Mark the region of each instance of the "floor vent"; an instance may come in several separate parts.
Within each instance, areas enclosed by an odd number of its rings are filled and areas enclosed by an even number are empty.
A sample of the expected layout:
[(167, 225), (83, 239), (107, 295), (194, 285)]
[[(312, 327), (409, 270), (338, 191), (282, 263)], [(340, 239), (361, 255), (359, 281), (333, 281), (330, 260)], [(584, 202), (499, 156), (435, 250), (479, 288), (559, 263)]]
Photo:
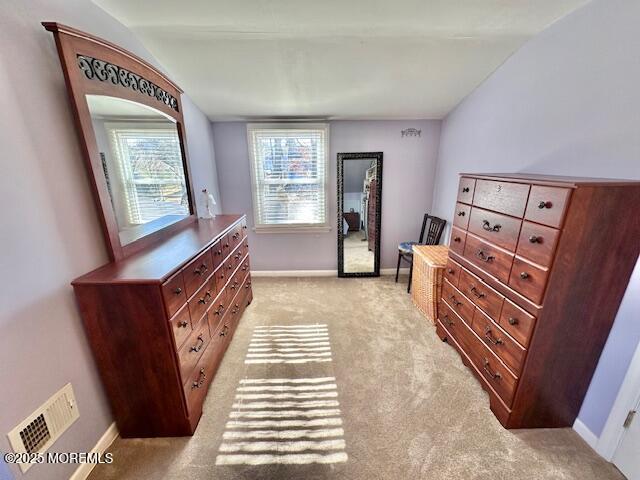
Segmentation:
[[(8, 433), (8, 438), (13, 449), (17, 453), (41, 453), (47, 450), (67, 429), (79, 416), (77, 405), (72, 387), (69, 382), (27, 418)], [(32, 463), (19, 464), (22, 472), (27, 472)]]

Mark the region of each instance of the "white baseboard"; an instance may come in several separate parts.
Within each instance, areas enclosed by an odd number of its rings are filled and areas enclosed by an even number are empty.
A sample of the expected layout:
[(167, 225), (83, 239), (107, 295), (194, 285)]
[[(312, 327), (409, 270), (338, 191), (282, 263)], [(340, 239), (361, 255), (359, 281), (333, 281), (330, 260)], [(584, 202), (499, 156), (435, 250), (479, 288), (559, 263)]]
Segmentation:
[(573, 425), (574, 430), (592, 449), (596, 450), (598, 442), (598, 438), (580, 419), (576, 419)]
[[(91, 451), (91, 453), (104, 453), (113, 442), (119, 435), (117, 427), (115, 422), (113, 422), (101, 437)], [(79, 466), (69, 479), (71, 480), (85, 480), (97, 464), (87, 463), (85, 464), (80, 464)]]
[[(263, 271), (251, 271), (251, 275), (254, 277), (337, 277), (337, 270), (270, 270), (272, 271), (265, 270)], [(380, 269), (380, 275), (395, 275), (397, 269), (393, 268)], [(403, 275), (408, 275), (409, 271), (408, 267), (404, 268), (401, 268), (399, 273)]]

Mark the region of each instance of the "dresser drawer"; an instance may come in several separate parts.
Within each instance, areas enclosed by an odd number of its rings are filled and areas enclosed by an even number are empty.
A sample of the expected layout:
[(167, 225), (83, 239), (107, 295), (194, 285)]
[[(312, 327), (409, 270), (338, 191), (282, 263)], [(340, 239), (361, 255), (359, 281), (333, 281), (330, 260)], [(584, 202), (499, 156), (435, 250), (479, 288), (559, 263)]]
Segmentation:
[(462, 267), (457, 263), (450, 258), (448, 258), (447, 263), (444, 270), (444, 277), (454, 286), (458, 287), (459, 278)]
[(477, 235), (499, 246), (508, 250), (515, 251), (520, 231), (522, 220), (474, 207), (471, 211), (468, 228), (468, 231)]
[(165, 282), (162, 286), (162, 293), (164, 302), (168, 317), (172, 317), (187, 301), (187, 297), (185, 292), (185, 288), (182, 271), (178, 273)]
[(499, 322), (500, 326), (512, 336), (518, 342), (526, 348), (529, 344), (530, 340), (536, 320), (534, 316), (525, 311), (506, 298), (503, 307)]
[(502, 329), (480, 310), (476, 309), (474, 315), (472, 327), (478, 336), (482, 339), (486, 346), (498, 356), (511, 370), (517, 376), (520, 374), (526, 353), (526, 350), (516, 342)]
[(453, 224), (454, 225), (466, 231), (468, 224), (470, 215), (471, 207), (467, 205), (461, 203), (457, 203), (456, 206), (454, 215)]
[(184, 278), (185, 287), (187, 298), (191, 297), (204, 283), (211, 273), (213, 271), (210, 250), (207, 250), (190, 262), (182, 271)]
[(509, 281), (509, 285), (514, 289), (537, 304), (541, 303), (545, 290), (548, 274), (548, 270), (540, 268), (516, 256), (514, 262)]
[(185, 305), (170, 321), (171, 326), (175, 341), (176, 347), (179, 349), (192, 332), (192, 328), (188, 306)]
[(461, 293), (458, 289), (454, 287), (445, 280), (443, 283), (442, 292), (442, 298), (449, 306), (455, 312), (466, 322), (470, 325), (472, 321), (473, 317), (474, 306), (472, 302)]
[(220, 240), (223, 254), (222, 252), (223, 262), (232, 250), (232, 246), (229, 239), (230, 235), (230, 233), (228, 233), (223, 236), (222, 236)]
[(250, 270), (250, 260), (249, 255), (246, 255), (242, 261), (239, 268), (240, 271), (244, 272), (245, 276)]
[(502, 399), (507, 406), (511, 406), (517, 383), (517, 379), (501, 361), (476, 335), (472, 334), (468, 342), (468, 349), (467, 353), (478, 370), (487, 382)]
[(220, 293), (223, 289), (228, 280), (228, 276), (226, 268), (224, 263), (218, 267), (218, 268), (214, 273), (215, 284), (215, 288), (216, 294)]
[(186, 382), (208, 344), (211, 338), (207, 318), (203, 317), (189, 337), (179, 350), (180, 370), (182, 378)]
[(212, 275), (208, 280), (188, 302), (189, 307), (189, 311), (191, 315), (192, 322), (197, 323), (207, 310), (214, 299), (215, 293), (215, 281)]
[(452, 337), (456, 340), (457, 343), (462, 345), (464, 343), (463, 338), (467, 327), (464, 326), (464, 322), (445, 302), (441, 301), (438, 306), (438, 313), (439, 317), (438, 320)]
[(501, 181), (477, 180), (475, 190), (473, 201), (472, 205), (517, 217), (522, 218), (524, 214), (530, 189), (530, 185)]
[(461, 177), (459, 183), (458, 194), (457, 201), (464, 203), (471, 204), (473, 199), (476, 181), (475, 179), (466, 177)]
[(217, 240), (210, 249), (212, 258), (212, 265), (214, 270), (218, 268), (218, 266), (222, 263), (224, 259), (223, 255), (222, 240)]
[(451, 238), (449, 247), (453, 251), (458, 254), (462, 256), (464, 252), (465, 245), (467, 233), (463, 230), (459, 229), (455, 227), (452, 227)]
[(223, 289), (217, 296), (210, 307), (207, 314), (210, 330), (211, 331), (216, 330), (219, 326), (221, 320), (226, 313), (228, 309), (228, 305), (231, 297), (227, 289)]
[(232, 249), (241, 243), (243, 237), (243, 233), (244, 233), (241, 225), (237, 224), (228, 235), (229, 235), (229, 242)]
[(483, 270), (492, 275), (504, 283), (508, 282), (514, 255), (477, 238), (468, 233), (466, 240), (464, 251), (464, 257)]
[(239, 245), (233, 253), (231, 258), (234, 266), (234, 270), (240, 264), (246, 252), (243, 246)]
[(462, 269), (458, 286), (459, 290), (470, 299), (476, 305), (482, 309), (495, 320), (499, 320), (504, 298), (504, 297), (490, 287), (480, 279), (466, 270)]
[(526, 221), (524, 221), (522, 227), (516, 252), (517, 255), (524, 257), (541, 266), (550, 266), (552, 262), (558, 238), (560, 234), (559, 230)]
[(558, 228), (561, 226), (565, 211), (568, 204), (571, 189), (567, 188), (563, 188), (542, 186), (532, 186), (525, 215), (525, 219), (535, 222)]

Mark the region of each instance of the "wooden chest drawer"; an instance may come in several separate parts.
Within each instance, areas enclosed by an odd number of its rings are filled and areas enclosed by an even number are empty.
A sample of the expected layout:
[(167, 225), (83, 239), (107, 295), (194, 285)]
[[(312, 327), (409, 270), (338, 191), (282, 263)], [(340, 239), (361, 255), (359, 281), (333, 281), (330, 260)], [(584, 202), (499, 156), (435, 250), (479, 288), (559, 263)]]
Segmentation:
[(188, 302), (189, 307), (189, 311), (191, 315), (192, 322), (197, 323), (207, 310), (214, 299), (215, 293), (215, 281), (212, 275), (208, 280)]
[(239, 245), (233, 253), (231, 258), (235, 269), (241, 262), (246, 253), (246, 251), (242, 245)]
[(162, 293), (168, 317), (172, 317), (187, 301), (187, 297), (185, 292), (185, 288), (182, 271), (178, 273), (165, 282), (162, 286)]
[(210, 331), (216, 330), (219, 326), (221, 320), (227, 312), (229, 301), (232, 299), (227, 289), (223, 289), (217, 296), (209, 309), (207, 314), (209, 323)]
[(249, 255), (246, 255), (242, 261), (240, 265), (239, 270), (243, 272), (245, 274), (249, 273), (250, 269), (250, 260)]
[(514, 255), (506, 251), (492, 245), (468, 233), (466, 240), (464, 251), (464, 257), (483, 270), (492, 275), (504, 283), (508, 282)]
[(540, 268), (516, 256), (514, 261), (508, 285), (537, 304), (541, 303), (544, 293), (548, 275), (548, 270)]
[(207, 250), (193, 260), (184, 268), (183, 272), (185, 287), (187, 298), (191, 297), (204, 283), (213, 270), (210, 250)]
[(442, 295), (443, 300), (466, 322), (470, 325), (472, 321), (473, 317), (474, 306), (472, 302), (461, 293), (458, 289), (454, 287), (445, 280), (444, 282), (443, 280)]
[(459, 278), (462, 267), (457, 263), (450, 258), (448, 258), (446, 266), (444, 270), (444, 277), (454, 286), (458, 287)]
[(221, 243), (223, 261), (227, 257), (232, 250), (232, 246), (229, 239), (230, 235), (230, 233), (228, 233), (221, 237), (220, 241)]
[(473, 201), (473, 205), (516, 217), (522, 218), (524, 214), (530, 189), (530, 185), (503, 181), (481, 180), (477, 180), (475, 190)]
[(508, 334), (480, 310), (476, 308), (474, 316), (472, 327), (478, 336), (483, 340), (487, 347), (497, 355), (511, 370), (517, 376), (520, 374), (526, 353), (525, 349), (511, 338)]
[(472, 178), (465, 177), (461, 177), (459, 183), (458, 194), (457, 201), (464, 203), (471, 204), (473, 199), (475, 187), (476, 180)]
[(229, 241), (231, 248), (232, 249), (241, 243), (243, 236), (243, 231), (242, 226), (239, 224), (234, 227), (234, 229), (228, 234), (229, 236)]
[(488, 240), (494, 244), (511, 251), (515, 251), (520, 231), (522, 220), (474, 207), (471, 211), (468, 228), (468, 231)]
[(558, 228), (561, 226), (565, 211), (568, 204), (571, 189), (567, 188), (563, 188), (532, 185), (525, 215), (525, 219), (535, 222)]
[(467, 234), (465, 231), (455, 227), (452, 227), (451, 237), (450, 244), (450, 249), (456, 253), (462, 256), (464, 252), (466, 238)]
[(464, 322), (445, 302), (441, 301), (438, 306), (438, 313), (439, 317), (438, 321), (442, 324), (449, 334), (459, 343), (463, 343), (462, 338), (464, 334), (464, 328), (465, 330)]
[(224, 287), (228, 280), (228, 276), (226, 268), (224, 263), (218, 267), (218, 269), (214, 272), (215, 284), (215, 288), (216, 294), (222, 291)]
[(468, 224), (470, 215), (471, 207), (468, 205), (460, 203), (457, 203), (454, 215), (453, 224), (454, 225), (466, 231)]
[(190, 336), (179, 350), (180, 365), (180, 369), (183, 381), (187, 381), (192, 371), (195, 367), (207, 346), (211, 338), (207, 318), (203, 317)]
[(526, 348), (529, 344), (530, 339), (536, 321), (535, 317), (522, 309), (513, 303), (508, 299), (506, 299), (503, 306), (499, 322), (500, 326), (512, 336), (518, 342)]
[(541, 266), (550, 266), (552, 262), (558, 238), (560, 234), (559, 230), (526, 221), (524, 221), (521, 230), (516, 253), (518, 255), (524, 257)]
[(222, 240), (217, 240), (211, 248), (212, 264), (214, 270), (217, 269), (224, 259), (223, 254), (222, 244)]
[(461, 268), (460, 278), (458, 287), (460, 291), (473, 301), (473, 303), (479, 307), (490, 316), (497, 321), (499, 319), (504, 299), (502, 295), (490, 287), (479, 278), (466, 270)]
[(192, 332), (192, 328), (188, 306), (185, 305), (170, 321), (171, 326), (175, 341), (176, 347), (179, 349)]
[(517, 379), (494, 353), (473, 333), (469, 340), (466, 350), (477, 369), (493, 389), (502, 399), (507, 406), (511, 406), (517, 383)]

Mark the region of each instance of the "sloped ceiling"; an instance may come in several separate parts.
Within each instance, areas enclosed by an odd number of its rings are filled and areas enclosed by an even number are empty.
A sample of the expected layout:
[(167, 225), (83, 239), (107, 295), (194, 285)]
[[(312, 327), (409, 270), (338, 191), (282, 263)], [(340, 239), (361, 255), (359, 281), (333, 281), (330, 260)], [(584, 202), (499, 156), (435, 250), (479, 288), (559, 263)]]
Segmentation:
[(340, 119), (442, 118), (527, 40), (564, 15), (585, 4), (587, 0), (191, 0), (94, 0), (94, 2), (134, 31), (171, 76), (212, 120), (293, 117), (318, 117)]

